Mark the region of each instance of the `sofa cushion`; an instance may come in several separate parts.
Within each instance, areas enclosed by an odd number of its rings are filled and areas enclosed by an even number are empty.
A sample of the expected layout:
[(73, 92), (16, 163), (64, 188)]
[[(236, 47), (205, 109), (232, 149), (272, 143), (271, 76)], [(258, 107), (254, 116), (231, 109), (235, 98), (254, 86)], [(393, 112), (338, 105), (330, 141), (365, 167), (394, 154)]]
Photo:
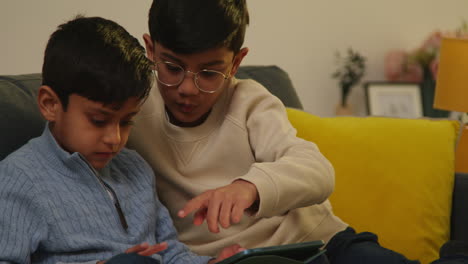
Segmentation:
[(40, 115), (37, 107), (36, 98), (38, 88), (41, 83), (41, 76), (38, 74), (29, 74), (25, 75), (5, 76), (0, 76), (0, 124), (5, 125), (5, 128), (0, 130), (0, 161), (9, 154), (27, 142), (28, 140), (41, 134), (44, 126), (44, 121)]
[(454, 181), (454, 149), (459, 122), (446, 120), (407, 119), (369, 117), (364, 118), (348, 117), (320, 118), (298, 110), (288, 109), (289, 118), (298, 131), (298, 136), (316, 143), (324, 154), (334, 165), (336, 172), (336, 189), (330, 198), (336, 214), (358, 231), (369, 231), (377, 234), (382, 245), (403, 254), (411, 259), (419, 259), (425, 264), (437, 258), (440, 246), (449, 239), (452, 193)]

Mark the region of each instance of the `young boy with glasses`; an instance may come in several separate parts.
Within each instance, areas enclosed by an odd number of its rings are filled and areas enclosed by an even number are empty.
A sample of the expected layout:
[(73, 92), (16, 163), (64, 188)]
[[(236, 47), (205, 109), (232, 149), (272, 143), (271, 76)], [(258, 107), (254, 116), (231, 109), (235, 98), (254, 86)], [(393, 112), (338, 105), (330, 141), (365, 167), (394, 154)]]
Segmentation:
[(246, 27), (249, 22), (246, 0), (153, 0), (149, 13), (149, 34), (143, 35), (148, 57), (155, 62), (157, 89), (153, 89), (139, 116), (132, 134), (131, 143), (144, 157), (158, 174), (158, 192), (163, 203), (167, 206), (179, 233), (179, 238), (197, 253), (213, 255), (221, 248), (235, 242), (249, 248), (317, 240), (325, 240), (328, 257), (330, 263), (417, 263), (379, 245), (376, 235), (367, 232), (356, 234), (354, 230), (334, 215), (328, 197), (334, 188), (334, 172), (332, 166), (319, 151), (315, 144), (297, 138), (295, 130), (288, 120), (283, 104), (258, 83), (250, 80), (238, 80), (233, 77), (249, 49), (242, 47)]
[(149, 34), (144, 34), (147, 56), (154, 61), (158, 89), (153, 89), (136, 122), (131, 143), (158, 174), (158, 191), (161, 200), (168, 208), (182, 241), (199, 254), (213, 255), (221, 248), (234, 242), (248, 248), (259, 247), (323, 239), (327, 244), (327, 256), (332, 263), (412, 263), (398, 253), (380, 247), (375, 235), (368, 233), (356, 234), (353, 229), (333, 214), (328, 198), (334, 188), (334, 172), (333, 167), (314, 144), (296, 137), (296, 131), (289, 122), (284, 105), (261, 85), (251, 80), (237, 80), (234, 76), (248, 49), (242, 47), (249, 17), (245, 0), (153, 0), (149, 13)]
[(157, 89), (153, 89), (137, 120), (131, 143), (158, 173), (158, 192), (162, 201), (168, 208), (179, 234), (179, 238), (197, 253), (212, 255), (221, 248), (235, 242), (249, 248), (317, 240), (325, 240), (329, 263), (417, 263), (379, 245), (375, 233), (358, 233), (333, 214), (328, 198), (334, 187), (334, 172), (332, 166), (319, 151), (316, 145), (296, 137), (296, 132), (288, 120), (283, 104), (258, 83), (250, 80), (238, 80), (233, 77), (249, 49), (242, 47), (246, 27), (249, 21), (249, 17), (245, 0), (153, 0), (149, 13), (149, 34), (144, 34), (147, 56), (154, 61), (157, 80)]
[(138, 113), (150, 90), (154, 77), (152, 73), (153, 63), (146, 58), (144, 49), (134, 37), (114, 22), (98, 17), (87, 18), (79, 17), (60, 26), (51, 36), (46, 48), (42, 74), (44, 83), (38, 90), (37, 102), (41, 113), (47, 121), (43, 134), (32, 140), (0, 162), (0, 263), (105, 263), (160, 263), (161, 258), (166, 263), (213, 263), (238, 251), (239, 246), (231, 246), (224, 250), (216, 260), (206, 256), (197, 256), (178, 240), (176, 232), (167, 210), (159, 201), (154, 189), (154, 174), (145, 161), (135, 152), (124, 148), (129, 135), (133, 117)]

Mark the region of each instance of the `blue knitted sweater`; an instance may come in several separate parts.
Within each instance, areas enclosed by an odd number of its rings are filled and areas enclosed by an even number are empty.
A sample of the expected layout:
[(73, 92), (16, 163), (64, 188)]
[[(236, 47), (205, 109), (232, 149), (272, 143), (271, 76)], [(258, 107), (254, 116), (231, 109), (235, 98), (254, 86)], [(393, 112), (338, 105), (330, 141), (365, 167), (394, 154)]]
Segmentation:
[[(152, 170), (136, 152), (126, 149), (122, 150), (100, 173), (95, 172), (78, 153), (69, 154), (59, 146), (47, 127), (41, 137), (35, 138), (0, 162), (0, 263), (94, 263), (98, 260), (108, 259), (139, 243), (146, 242), (151, 244), (167, 241), (169, 248), (159, 254), (166, 263), (206, 263), (210, 258), (195, 255), (184, 245), (177, 240), (177, 234), (167, 210), (159, 201), (155, 194), (154, 177)], [(104, 187), (105, 183), (113, 190), (122, 210), (128, 228), (122, 223), (109, 191)]]

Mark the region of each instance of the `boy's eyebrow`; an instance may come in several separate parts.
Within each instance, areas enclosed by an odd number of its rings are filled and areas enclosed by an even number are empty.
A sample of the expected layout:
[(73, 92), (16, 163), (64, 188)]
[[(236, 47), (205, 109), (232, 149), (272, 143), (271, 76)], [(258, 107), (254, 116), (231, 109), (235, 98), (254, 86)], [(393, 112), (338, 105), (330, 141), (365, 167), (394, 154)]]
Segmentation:
[[(90, 112), (97, 112), (104, 115), (108, 116), (113, 114), (115, 112), (102, 109), (92, 108), (91, 107)], [(125, 116), (126, 117), (132, 117), (139, 113), (138, 109), (137, 111), (130, 112), (130, 113)]]
[(90, 108), (88, 112), (96, 112), (100, 114), (106, 115), (110, 115), (114, 112), (111, 111), (108, 111), (103, 109), (97, 108)]
[(129, 118), (130, 118), (138, 114), (139, 111), (136, 111), (132, 112), (128, 114), (124, 117)]
[(207, 63), (201, 64), (202, 67), (201, 68), (209, 67), (210, 66), (223, 65), (225, 62), (222, 60), (214, 60), (216, 61), (212, 61)]
[[(178, 64), (182, 66), (185, 66), (184, 62), (178, 58), (166, 52), (161, 52), (162, 57), (166, 57), (174, 61)], [(221, 60), (215, 60), (209, 62), (200, 64), (200, 68), (203, 68), (211, 66), (220, 65), (225, 63), (225, 61)]]
[(183, 65), (184, 64), (181, 60), (174, 56), (166, 52), (162, 52), (161, 55), (163, 55), (163, 56), (168, 58), (174, 61), (179, 64)]

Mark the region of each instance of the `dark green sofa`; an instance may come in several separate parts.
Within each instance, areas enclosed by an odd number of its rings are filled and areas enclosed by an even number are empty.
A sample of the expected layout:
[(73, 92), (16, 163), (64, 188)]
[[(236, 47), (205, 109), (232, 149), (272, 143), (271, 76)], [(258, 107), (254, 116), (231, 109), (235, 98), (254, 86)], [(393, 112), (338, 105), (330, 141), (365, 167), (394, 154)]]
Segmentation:
[[(23, 75), (0, 75), (0, 122), (1, 126), (0, 133), (0, 160), (27, 142), (28, 140), (41, 134), (44, 126), (44, 122), (37, 109), (36, 98), (37, 89), (41, 83), (41, 79), (40, 74), (25, 74)], [(256, 80), (261, 83), (282, 100), (287, 107), (302, 109), (302, 105), (298, 97), (287, 73), (276, 66), (244, 66), (239, 69), (237, 76), (239, 78), (251, 78)], [(468, 241), (468, 175), (457, 174), (456, 176), (454, 189), (451, 222), (451, 239)]]
[[(4, 125), (0, 134), (1, 135), (0, 160), (20, 146), (26, 143), (30, 138), (38, 136), (42, 133), (44, 122), (37, 109), (36, 98), (38, 88), (41, 84), (42, 80), (40, 74), (9, 75), (0, 75), (0, 122)], [(284, 104), (289, 107), (302, 109), (302, 105), (293, 87), (288, 74), (277, 66), (244, 66), (239, 69), (236, 77), (243, 79), (251, 78), (256, 80), (261, 83), (277, 96), (282, 99)]]

